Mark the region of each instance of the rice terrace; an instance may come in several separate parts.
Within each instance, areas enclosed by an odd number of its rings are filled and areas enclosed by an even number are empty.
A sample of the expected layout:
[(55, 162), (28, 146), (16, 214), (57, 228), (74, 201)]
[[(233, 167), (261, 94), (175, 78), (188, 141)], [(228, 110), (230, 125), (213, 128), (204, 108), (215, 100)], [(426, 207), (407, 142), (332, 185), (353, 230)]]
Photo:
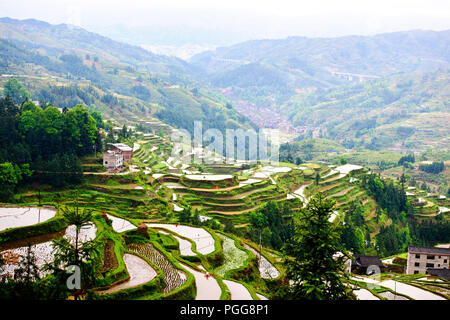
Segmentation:
[[(362, 208), (364, 219), (369, 223), (375, 223), (371, 214), (376, 202), (369, 197), (361, 182), (370, 172), (365, 167), (345, 164), (340, 166), (306, 162), (300, 166), (283, 162), (277, 166), (261, 164), (212, 165), (208, 167), (179, 169), (173, 174), (168, 159), (170, 142), (158, 136), (136, 134), (139, 145), (128, 168), (120, 173), (104, 172), (100, 175), (84, 171), (85, 182), (75, 190), (68, 188), (35, 191), (25, 190), (16, 194), (17, 205), (0, 207), (1, 219), (5, 220), (2, 236), (1, 251), (6, 261), (2, 275), (12, 274), (18, 266), (20, 257), (26, 255), (28, 244), (40, 267), (53, 260), (51, 239), (62, 237), (74, 237), (76, 227), (65, 222), (62, 208), (75, 206), (80, 210), (92, 210), (92, 222), (79, 230), (79, 242), (94, 241), (99, 250), (98, 263), (102, 266), (98, 286), (83, 293), (83, 298), (110, 299), (269, 299), (275, 287), (283, 283), (287, 273), (282, 261), (282, 253), (271, 248), (269, 237), (262, 246), (258, 243), (259, 233), (251, 234), (254, 224), (251, 212), (262, 206), (297, 209), (305, 207), (312, 196), (320, 191), (329, 199), (336, 200), (335, 209), (328, 220), (336, 225), (344, 221), (352, 196), (361, 195), (367, 199)], [(377, 290), (367, 286), (365, 278), (354, 276), (347, 281), (356, 296), (362, 299), (411, 299), (432, 296), (438, 299), (448, 296), (445, 283), (437, 280), (417, 280), (425, 276), (401, 276), (391, 273), (399, 283), (416, 283), (414, 292), (402, 287), (403, 292), (392, 294), (393, 289), (388, 281), (379, 281)], [(292, 213), (281, 214), (279, 218), (285, 226), (294, 218)], [(150, 158), (159, 158), (160, 162), (148, 165)], [(231, 174), (214, 174), (228, 170)], [(390, 273), (383, 273), (383, 277), (390, 278)], [(411, 200), (416, 197), (416, 193), (410, 193)], [(190, 174), (182, 174), (185, 169)]]
[(121, 308), (119, 301), (146, 301), (147, 306), (123, 310), (142, 310), (153, 315), (160, 303), (168, 314), (212, 316), (216, 305), (233, 313), (295, 308), (295, 315), (307, 305), (319, 312), (336, 309), (314, 305), (311, 301), (350, 301), (337, 306), (366, 306), (357, 300), (398, 301), (433, 300), (437, 305), (450, 299), (450, 15), (450, 6), (444, 1), (402, 1), (335, 2), (261, 1), (195, 1), (187, 3), (178, 0), (109, 2), (102, 0), (70, 0), (37, 5), (32, 0), (2, 0), (0, 8), (0, 86), (0, 302), (19, 301), (96, 301)]

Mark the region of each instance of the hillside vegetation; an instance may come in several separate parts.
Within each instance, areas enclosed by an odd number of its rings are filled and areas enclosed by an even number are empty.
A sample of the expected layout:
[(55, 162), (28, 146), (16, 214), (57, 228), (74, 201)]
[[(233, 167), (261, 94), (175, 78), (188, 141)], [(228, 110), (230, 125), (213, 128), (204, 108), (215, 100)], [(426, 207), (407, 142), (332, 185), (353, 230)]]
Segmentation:
[[(262, 85), (271, 89), (272, 93), (277, 93), (280, 85), (292, 91), (306, 87), (329, 87), (344, 83), (343, 75), (336, 75), (335, 72), (355, 74), (370, 76), (386, 76), (401, 72), (409, 73), (433, 70), (439, 67), (448, 67), (450, 62), (447, 49), (450, 36), (449, 30), (440, 32), (428, 31), (412, 31), (383, 34), (372, 36), (349, 36), (334, 38), (321, 38), (289, 37), (285, 39), (248, 41), (231, 46), (218, 48), (214, 51), (199, 53), (191, 58), (190, 62), (211, 75), (213, 84), (223, 87), (230, 86), (251, 86), (257, 79), (262, 81), (266, 79)], [(268, 69), (274, 69), (278, 76), (284, 78), (284, 83), (273, 85), (265, 75)], [(228, 77), (231, 71), (242, 76), (250, 70), (247, 66), (252, 64), (258, 67), (251, 69), (252, 73), (244, 76), (247, 81), (237, 83)]]
[(11, 76), (20, 80), (35, 100), (61, 107), (71, 108), (77, 104), (82, 104), (102, 112), (105, 118), (133, 121), (157, 118), (171, 125), (193, 131), (193, 121), (203, 121), (205, 128), (212, 127), (222, 129), (226, 127), (236, 128), (243, 126), (249, 127), (250, 123), (241, 115), (231, 108), (226, 108), (226, 99), (200, 87), (196, 82), (189, 80), (190, 71), (182, 68), (187, 64), (178, 59), (154, 55), (140, 48), (116, 42), (92, 33), (65, 25), (52, 25), (39, 21), (4, 19), (0, 23), (1, 32), (0, 47), (1, 62), (0, 71), (3, 75), (0, 80), (4, 84)]
[(450, 131), (448, 125), (450, 118), (450, 97), (449, 70), (443, 70), (429, 73), (408, 75), (400, 75), (381, 80), (374, 80), (348, 86), (319, 90), (311, 94), (294, 96), (286, 103), (281, 106), (281, 110), (289, 114), (289, 118), (294, 124), (310, 127), (304, 138), (314, 130), (319, 131), (321, 136), (337, 141), (348, 148), (361, 147), (374, 150), (388, 149), (392, 148), (422, 151), (429, 149), (448, 150), (450, 146)]

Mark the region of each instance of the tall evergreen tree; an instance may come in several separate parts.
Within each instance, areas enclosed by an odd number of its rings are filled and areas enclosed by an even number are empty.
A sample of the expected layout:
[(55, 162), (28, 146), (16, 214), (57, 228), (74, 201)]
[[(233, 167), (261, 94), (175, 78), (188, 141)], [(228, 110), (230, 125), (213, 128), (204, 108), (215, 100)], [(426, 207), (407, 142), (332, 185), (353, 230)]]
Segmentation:
[(293, 299), (322, 300), (337, 300), (350, 299), (354, 297), (349, 287), (344, 284), (346, 276), (344, 272), (346, 256), (342, 255), (335, 256), (343, 249), (339, 246), (340, 232), (329, 220), (333, 211), (334, 203), (326, 199), (323, 194), (319, 192), (298, 215), (295, 227), (295, 234), (290, 242), (286, 243), (283, 250), (286, 256), (284, 262), (291, 285), (284, 287), (281, 298)]

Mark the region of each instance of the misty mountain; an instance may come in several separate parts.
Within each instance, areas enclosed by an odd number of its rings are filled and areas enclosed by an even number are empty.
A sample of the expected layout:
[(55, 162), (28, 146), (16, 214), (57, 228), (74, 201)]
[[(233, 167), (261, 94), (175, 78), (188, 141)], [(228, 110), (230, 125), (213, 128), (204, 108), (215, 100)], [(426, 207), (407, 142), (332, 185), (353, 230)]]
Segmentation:
[(115, 41), (111, 39), (75, 26), (66, 24), (53, 25), (46, 22), (33, 19), (19, 20), (8, 18), (0, 18), (0, 38), (6, 39), (15, 43), (20, 44), (31, 50), (35, 50), (42, 54), (55, 57), (65, 54), (76, 54), (83, 57), (88, 54), (109, 62), (117, 63), (121, 62), (144, 67), (149, 71), (157, 73), (178, 73), (187, 74), (193, 71), (193, 68), (183, 60), (177, 58), (154, 54), (140, 47), (121, 42)]
[[(278, 40), (261, 40), (249, 41), (226, 47), (220, 47), (215, 50), (197, 54), (190, 59), (191, 63), (207, 72), (213, 85), (220, 87), (235, 86), (229, 73), (240, 78), (240, 73), (247, 73), (246, 64), (258, 64), (260, 68), (252, 68), (253, 72), (244, 76), (247, 81), (237, 84), (242, 87), (248, 87), (264, 78), (267, 69), (276, 69), (281, 77), (286, 78), (284, 88), (292, 90), (307, 87), (328, 87), (347, 83), (349, 79), (356, 80), (362, 79), (374, 77), (382, 77), (402, 72), (409, 73), (435, 70), (439, 68), (446, 68), (450, 66), (450, 30), (437, 32), (416, 30), (412, 31), (381, 34), (373, 36), (349, 36), (334, 38), (320, 38), (290, 37)], [(276, 92), (278, 88), (264, 81), (265, 85)]]
[(106, 118), (133, 122), (157, 118), (170, 125), (192, 131), (194, 121), (203, 121), (205, 129), (211, 127), (220, 129), (246, 127), (251, 125), (246, 118), (233, 109), (227, 106), (227, 100), (203, 88), (189, 76), (190, 66), (182, 60), (153, 54), (143, 49), (114, 41), (99, 35), (66, 25), (53, 25), (35, 20), (21, 21), (5, 18), (0, 23), (0, 75), (0, 86), (12, 77), (17, 78), (31, 94), (31, 99), (61, 107), (73, 108), (78, 103), (102, 112)]

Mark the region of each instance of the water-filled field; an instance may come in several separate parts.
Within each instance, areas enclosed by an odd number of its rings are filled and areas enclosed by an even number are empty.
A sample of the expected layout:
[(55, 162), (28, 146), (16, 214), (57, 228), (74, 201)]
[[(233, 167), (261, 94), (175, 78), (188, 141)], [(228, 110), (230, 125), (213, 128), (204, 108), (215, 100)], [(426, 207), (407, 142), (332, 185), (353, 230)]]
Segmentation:
[(157, 274), (155, 270), (143, 259), (133, 254), (129, 254), (125, 253), (123, 259), (130, 277), (127, 281), (114, 286), (102, 292), (103, 293), (108, 293), (115, 292), (120, 290), (137, 286), (148, 282), (152, 280)]
[[(42, 271), (44, 264), (52, 262), (54, 258), (54, 254), (53, 252), (54, 248), (51, 241), (46, 241), (44, 242), (31, 244), (30, 248), (32, 253), (36, 258), (36, 266), (38, 267), (40, 276), (46, 275), (46, 272)], [(21, 258), (26, 256), (28, 250), (28, 246), (22, 246), (17, 248), (4, 250), (5, 251), (0, 252), (4, 257), (8, 257), (1, 274), (6, 274), (13, 275), (18, 266), (19, 261), (20, 262)], [(79, 244), (95, 239), (97, 229), (95, 225), (91, 223), (87, 226), (79, 230)], [(65, 231), (64, 238), (68, 239), (73, 244), (75, 241), (76, 233), (76, 229), (74, 225), (69, 225)]]
[(179, 237), (168, 232), (163, 231), (159, 231), (160, 233), (165, 234), (169, 234), (173, 236), (179, 243), (180, 254), (186, 256), (194, 256), (197, 254), (192, 251), (192, 244), (188, 241)]
[(248, 257), (248, 254), (244, 251), (236, 247), (233, 239), (220, 234), (217, 235), (223, 240), (224, 263), (213, 271), (223, 277), (227, 271), (239, 268), (243, 266), (244, 262)]
[(136, 229), (137, 227), (128, 221), (124, 219), (123, 219), (107, 214), (108, 220), (109, 218), (112, 222), (112, 226), (115, 231), (119, 233), (130, 230)]
[(230, 179), (234, 177), (231, 175), (206, 175), (202, 174), (204, 175), (185, 175), (186, 178), (191, 180), (208, 181), (218, 181), (228, 179)]
[[(276, 278), (280, 275), (279, 271), (263, 256), (261, 254), (261, 259), (259, 263), (259, 269), (261, 278), (271, 279)], [(244, 247), (249, 250), (257, 257), (258, 261), (259, 261), (260, 255), (257, 251), (248, 245), (244, 243)]]
[(216, 280), (212, 276), (208, 277), (204, 276), (207, 274), (197, 271), (185, 264), (182, 264), (183, 267), (191, 273), (192, 273), (195, 279), (196, 286), (197, 292), (195, 300), (219, 300), (221, 295), (221, 289)]
[(253, 300), (253, 299), (250, 293), (245, 286), (241, 284), (234, 281), (227, 280), (223, 280), (223, 281), (229, 289), (231, 294), (231, 300)]
[(166, 229), (173, 232), (177, 233), (182, 236), (189, 239), (193, 240), (196, 244), (196, 250), (200, 253), (205, 255), (210, 253), (215, 250), (214, 243), (214, 238), (207, 231), (202, 228), (197, 228), (188, 226), (171, 224), (158, 224), (152, 223), (147, 225), (148, 227), (155, 228), (159, 228)]
[(0, 207), (0, 231), (2, 231), (11, 228), (21, 227), (28, 226), (40, 223), (48, 220), (54, 217), (56, 213), (55, 209), (48, 208), (32, 207)]

